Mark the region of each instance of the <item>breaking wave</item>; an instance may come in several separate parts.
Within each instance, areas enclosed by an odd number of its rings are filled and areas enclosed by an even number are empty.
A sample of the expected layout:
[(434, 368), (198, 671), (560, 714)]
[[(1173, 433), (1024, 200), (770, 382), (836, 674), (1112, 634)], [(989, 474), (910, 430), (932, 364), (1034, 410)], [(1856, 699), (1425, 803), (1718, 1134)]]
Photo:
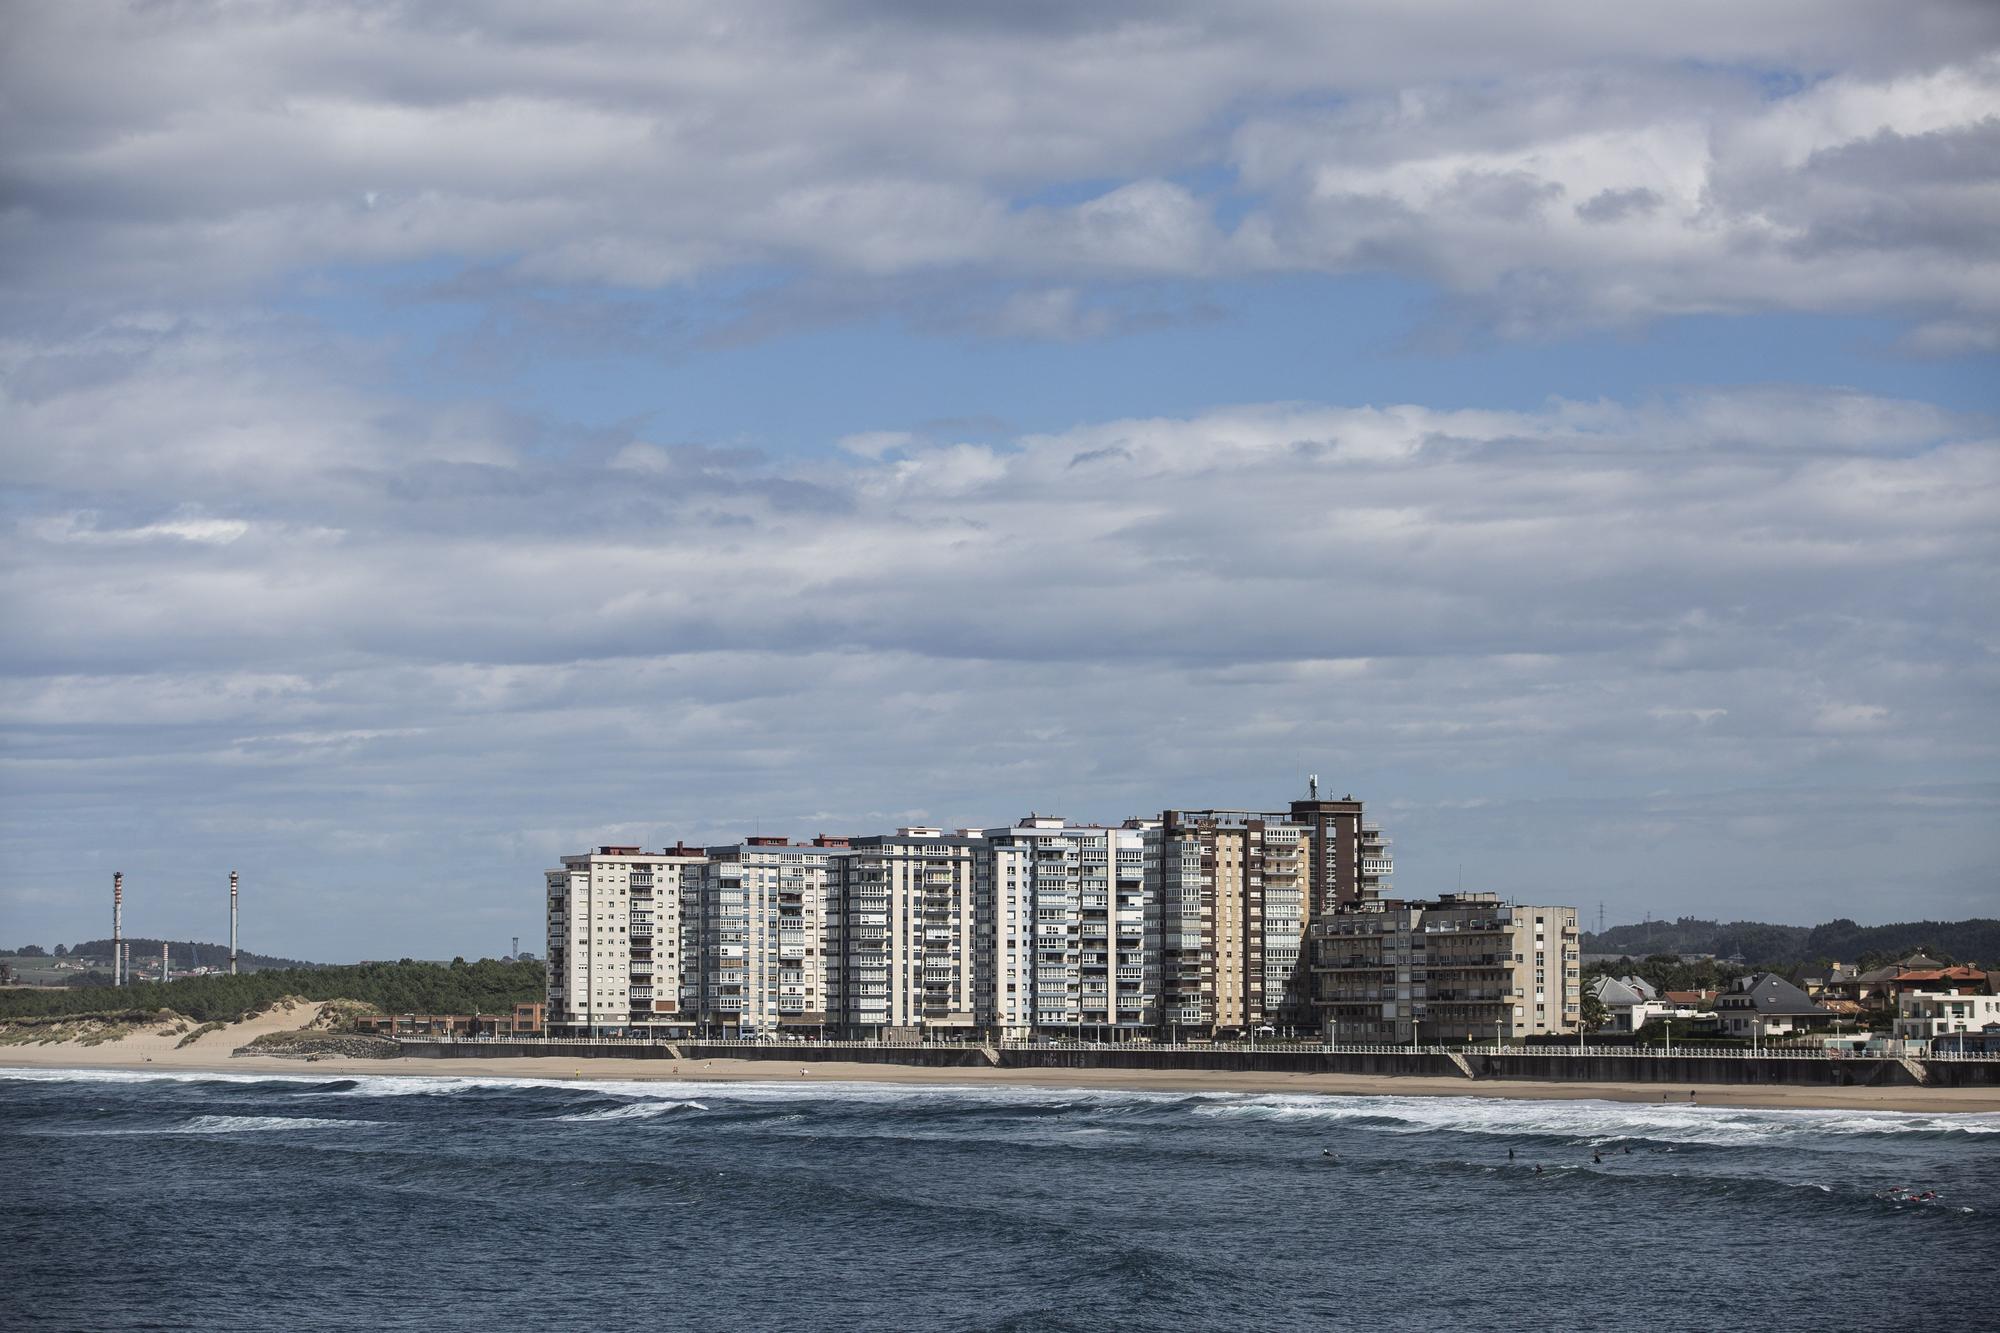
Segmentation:
[(665, 1101), (661, 1102), (641, 1102), (599, 1110), (562, 1115), (553, 1118), (561, 1122), (576, 1123), (650, 1119), (680, 1111), (707, 1111), (707, 1107), (700, 1102), (690, 1101)]

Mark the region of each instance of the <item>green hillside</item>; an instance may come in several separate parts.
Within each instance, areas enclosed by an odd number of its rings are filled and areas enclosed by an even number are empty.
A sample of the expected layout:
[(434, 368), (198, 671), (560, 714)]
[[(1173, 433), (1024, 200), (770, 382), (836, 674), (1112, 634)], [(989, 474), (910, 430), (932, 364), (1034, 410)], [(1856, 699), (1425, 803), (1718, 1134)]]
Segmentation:
[(438, 1013), (507, 1012), (517, 1003), (541, 1000), (545, 974), (541, 963), (485, 960), (469, 964), (460, 958), (447, 965), (409, 961), (262, 971), (184, 979), (166, 983), (146, 982), (115, 988), (81, 988), (65, 990), (0, 990), (0, 1019), (93, 1013), (109, 1010), (172, 1010), (202, 1021), (230, 1021), (289, 994), (312, 1000), (353, 999), (386, 1013)]

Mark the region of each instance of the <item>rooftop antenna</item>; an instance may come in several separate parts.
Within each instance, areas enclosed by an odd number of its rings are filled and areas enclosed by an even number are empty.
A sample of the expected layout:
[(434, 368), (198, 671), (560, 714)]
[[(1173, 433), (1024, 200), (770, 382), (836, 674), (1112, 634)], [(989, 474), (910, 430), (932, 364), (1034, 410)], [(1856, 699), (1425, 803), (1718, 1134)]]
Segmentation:
[(1313, 800), (1317, 800), (1318, 796), (1318, 785), (1319, 779), (1317, 774), (1311, 774), (1308, 779), (1309, 791), (1309, 799)]

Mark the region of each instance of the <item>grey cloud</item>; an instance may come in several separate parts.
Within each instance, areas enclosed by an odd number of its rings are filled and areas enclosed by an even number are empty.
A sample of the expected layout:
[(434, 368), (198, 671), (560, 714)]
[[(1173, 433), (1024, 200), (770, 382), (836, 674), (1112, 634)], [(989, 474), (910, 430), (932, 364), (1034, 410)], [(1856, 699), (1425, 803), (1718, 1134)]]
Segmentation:
[(1647, 214), (1656, 210), (1665, 202), (1663, 196), (1654, 190), (1642, 187), (1623, 190), (1604, 190), (1576, 206), (1576, 214), (1586, 221), (1596, 223), (1616, 222), (1630, 216)]

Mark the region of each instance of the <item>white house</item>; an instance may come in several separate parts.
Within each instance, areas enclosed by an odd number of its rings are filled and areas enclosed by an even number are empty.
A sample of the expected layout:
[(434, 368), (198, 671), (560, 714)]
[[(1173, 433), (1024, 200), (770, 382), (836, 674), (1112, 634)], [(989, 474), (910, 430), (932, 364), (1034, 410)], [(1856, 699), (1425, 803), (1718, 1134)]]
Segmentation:
[(1899, 996), (1893, 1035), (1906, 1040), (1924, 1040), (1956, 1033), (1979, 1033), (1987, 1024), (2000, 1023), (2000, 997), (1911, 990)]
[(1621, 978), (1599, 977), (1588, 989), (1606, 1008), (1611, 1031), (1635, 1032), (1653, 1017), (1674, 1016), (1674, 1006), (1662, 1002), (1656, 988), (1642, 978), (1635, 975)]

